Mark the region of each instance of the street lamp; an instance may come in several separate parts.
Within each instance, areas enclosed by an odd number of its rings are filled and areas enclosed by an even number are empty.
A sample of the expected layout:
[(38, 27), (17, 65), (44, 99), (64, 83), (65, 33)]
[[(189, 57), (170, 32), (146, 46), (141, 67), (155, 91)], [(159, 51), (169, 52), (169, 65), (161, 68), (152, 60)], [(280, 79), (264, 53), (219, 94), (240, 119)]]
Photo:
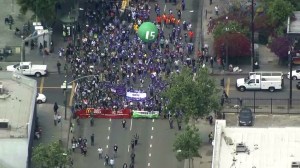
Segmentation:
[(226, 25), (225, 29), (226, 33), (225, 40), (226, 38), (226, 69), (228, 69), (228, 66), (229, 63), (228, 60), (229, 62), (228, 58), (229, 60), (228, 55), (228, 39), (227, 35), (228, 37), (229, 28), (226, 26), (228, 26), (227, 22), (228, 24), (228, 16), (226, 16)]

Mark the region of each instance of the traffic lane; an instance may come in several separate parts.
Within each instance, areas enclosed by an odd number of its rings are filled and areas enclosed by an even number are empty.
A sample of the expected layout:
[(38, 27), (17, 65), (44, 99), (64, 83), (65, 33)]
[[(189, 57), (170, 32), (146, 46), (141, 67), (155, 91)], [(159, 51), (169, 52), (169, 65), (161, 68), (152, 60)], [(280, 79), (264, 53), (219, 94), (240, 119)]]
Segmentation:
[[(77, 148), (75, 152), (72, 155), (74, 162), (74, 168), (93, 167), (105, 168), (104, 167), (104, 159), (99, 159), (98, 150), (97, 152), (98, 147), (102, 147), (104, 151), (104, 155), (105, 154), (107, 150), (106, 145), (108, 141), (107, 138), (108, 134), (109, 136), (109, 132), (108, 128), (112, 125), (109, 119), (94, 119), (94, 125), (92, 128), (90, 125), (90, 120), (88, 119), (81, 119), (80, 122), (80, 126), (77, 126), (76, 122), (75, 124), (75, 138), (82, 137), (82, 138), (86, 138), (88, 142), (87, 147), (88, 145), (87, 155), (85, 158), (80, 152), (80, 148)], [(91, 146), (91, 141), (90, 136), (94, 133), (95, 137), (94, 146)]]
[[(256, 113), (254, 121), (254, 125), (252, 127), (262, 128), (263, 127), (288, 127), (295, 126), (299, 127), (300, 125), (300, 116), (298, 115), (288, 115), (290, 114), (282, 115), (257, 115)], [(229, 126), (238, 126), (238, 116), (237, 114), (233, 114), (230, 113), (226, 114), (226, 125)]]
[[(65, 95), (61, 86), (66, 79), (64, 75), (60, 74), (48, 74), (50, 75), (46, 77), (42, 77), (39, 82), (40, 82), (38, 86), (38, 91), (39, 93), (43, 93), (46, 96), (47, 100), (48, 103), (52, 103), (54, 104), (56, 102), (61, 105), (64, 105), (65, 97)], [(71, 106), (70, 102), (72, 102), (74, 94), (73, 94), (71, 90), (68, 90), (67, 97), (67, 105), (70, 106)], [(69, 76), (67, 79), (68, 81), (72, 80)]]
[(182, 168), (183, 166), (183, 162), (181, 162), (177, 161), (176, 156), (174, 151), (173, 153), (173, 144), (176, 138), (176, 134), (180, 133), (177, 128), (176, 122), (174, 120), (174, 129), (170, 129), (168, 120), (155, 120), (154, 124), (153, 137), (152, 141), (151, 142), (152, 146), (151, 150), (150, 167), (155, 168), (161, 167), (168, 168)]
[[(227, 93), (229, 97), (235, 97), (246, 98), (253, 97), (254, 95), (254, 91), (250, 91), (240, 92), (236, 87), (236, 81), (238, 78), (242, 78), (246, 76), (238, 75), (236, 76), (229, 76), (225, 77), (224, 76), (215, 77), (216, 81), (219, 82), (219, 86), (220, 84), (220, 80), (224, 77), (225, 84), (225, 90), (229, 90), (228, 91)], [(275, 99), (276, 98), (281, 99), (285, 99), (289, 98), (289, 84), (290, 80), (286, 78), (284, 78), (284, 87), (282, 90), (278, 90), (273, 93), (270, 92), (266, 90), (263, 90), (255, 91), (256, 97), (259, 98), (271, 99), (271, 98)], [(293, 87), (292, 89), (294, 97), (299, 97), (300, 95), (299, 91), (295, 86), (298, 81), (292, 81), (292, 85)], [(276, 96), (273, 95), (276, 94)]]
[(115, 160), (115, 167), (120, 167), (125, 163), (127, 162), (128, 158), (130, 155), (130, 146), (131, 136), (129, 124), (130, 124), (130, 120), (128, 118), (126, 121), (126, 127), (124, 130), (122, 127), (122, 119), (112, 119), (111, 130), (110, 128), (110, 133), (107, 139), (108, 139), (108, 144), (107, 142), (108, 148), (108, 152), (107, 152), (110, 157), (113, 157), (114, 152), (113, 148), (115, 144), (118, 146), (117, 157)]
[[(151, 136), (153, 137), (152, 133), (153, 121), (155, 120), (151, 119), (133, 119), (132, 122), (132, 126), (131, 135), (132, 139), (134, 135), (137, 134), (139, 138), (138, 140), (138, 144), (139, 145), (135, 146), (134, 151), (136, 156), (135, 159), (135, 166), (138, 168), (143, 168), (148, 167), (150, 148), (151, 140)], [(131, 163), (129, 159), (127, 163)], [(130, 159), (130, 157), (127, 158)]]

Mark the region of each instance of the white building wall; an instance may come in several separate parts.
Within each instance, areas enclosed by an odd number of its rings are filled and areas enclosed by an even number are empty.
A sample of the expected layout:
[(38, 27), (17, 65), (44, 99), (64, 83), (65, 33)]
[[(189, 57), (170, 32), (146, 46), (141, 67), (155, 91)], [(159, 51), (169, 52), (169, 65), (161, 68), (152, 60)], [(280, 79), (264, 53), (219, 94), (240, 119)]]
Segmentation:
[(14, 139), (0, 139), (0, 167), (3, 168), (26, 168), (27, 161), (28, 155), (28, 143), (27, 138), (22, 138), (24, 139), (18, 138)]

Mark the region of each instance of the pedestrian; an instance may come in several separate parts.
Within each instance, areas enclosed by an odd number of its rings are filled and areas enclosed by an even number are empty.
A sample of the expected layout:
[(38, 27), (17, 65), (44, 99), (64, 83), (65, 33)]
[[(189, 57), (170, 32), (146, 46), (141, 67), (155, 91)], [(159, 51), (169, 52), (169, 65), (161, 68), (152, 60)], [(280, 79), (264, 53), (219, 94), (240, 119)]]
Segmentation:
[(132, 150), (134, 150), (135, 144), (135, 142), (132, 138), (131, 142), (131, 146)]
[(131, 163), (133, 163), (134, 165), (135, 157), (135, 153), (133, 151), (130, 156), (131, 158)]
[(85, 145), (83, 148), (83, 153), (86, 158), (87, 152), (87, 147)]
[(54, 114), (54, 126), (58, 125), (57, 124), (57, 114)]
[(96, 150), (98, 151), (99, 159), (102, 159), (103, 155), (102, 157), (103, 153), (103, 149), (100, 147)]
[(129, 167), (130, 168), (134, 168), (134, 164), (132, 162)]
[(58, 74), (60, 74), (61, 70), (60, 72), (61, 67), (61, 64), (58, 60), (57, 62), (57, 66)]
[(178, 10), (177, 13), (178, 19), (181, 19), (181, 10)]
[(94, 133), (93, 133), (90, 138), (91, 138), (91, 146), (94, 146)]
[(127, 163), (124, 163), (123, 166), (123, 168), (128, 168)]
[(109, 156), (106, 154), (104, 158), (105, 162), (104, 163), (105, 166), (109, 165)]
[(170, 119), (170, 121), (169, 119), (170, 129), (173, 129), (173, 119)]
[(212, 0), (209, 0), (210, 4), (211, 6), (212, 4)]
[(136, 146), (138, 143), (138, 141), (139, 137), (137, 133), (134, 135), (134, 142)]
[(75, 152), (76, 144), (77, 143), (72, 143), (72, 151)]
[(57, 123), (60, 123), (61, 121), (61, 115), (59, 114), (57, 114)]
[(116, 159), (117, 155), (118, 147), (116, 143), (113, 148), (114, 150), (114, 156)]
[(208, 135), (209, 141), (209, 143), (212, 143), (213, 139), (213, 133), (212, 132)]
[(219, 13), (219, 8), (217, 4), (215, 7), (215, 13), (218, 17)]
[(126, 126), (126, 120), (124, 118), (122, 121), (122, 126), (124, 130)]
[(214, 61), (212, 55), (210, 58), (210, 63), (212, 69), (213, 67), (213, 63)]
[(58, 106), (57, 102), (54, 103), (53, 111), (54, 109), (54, 113), (57, 113), (59, 107)]
[(109, 162), (109, 163), (111, 167), (112, 168), (113, 168), (114, 164), (114, 159), (112, 157)]

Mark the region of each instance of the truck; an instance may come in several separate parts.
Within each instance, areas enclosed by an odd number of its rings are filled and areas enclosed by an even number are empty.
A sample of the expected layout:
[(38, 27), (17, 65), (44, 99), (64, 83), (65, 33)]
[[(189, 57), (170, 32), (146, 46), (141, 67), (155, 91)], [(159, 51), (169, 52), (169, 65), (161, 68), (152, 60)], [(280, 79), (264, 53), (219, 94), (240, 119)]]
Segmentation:
[(7, 71), (16, 72), (25, 75), (32, 75), (38, 77), (47, 75), (48, 71), (47, 70), (47, 65), (35, 65), (31, 63), (33, 62), (22, 62), (12, 65), (8, 65), (6, 68)]
[(246, 91), (247, 90), (269, 90), (270, 92), (274, 92), (275, 90), (279, 90), (283, 89), (284, 84), (283, 79), (283, 73), (281, 72), (249, 72), (249, 76), (246, 78), (241, 78), (237, 79), (236, 84), (237, 89), (242, 92)]

